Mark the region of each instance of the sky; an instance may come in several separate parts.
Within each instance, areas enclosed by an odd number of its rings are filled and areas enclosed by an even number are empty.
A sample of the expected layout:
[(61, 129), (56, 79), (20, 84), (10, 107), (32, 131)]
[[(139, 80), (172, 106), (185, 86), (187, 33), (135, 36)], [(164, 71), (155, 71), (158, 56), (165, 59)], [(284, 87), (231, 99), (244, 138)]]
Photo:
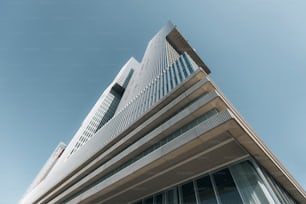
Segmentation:
[(128, 1), (76, 0), (0, 0), (0, 138), (1, 144), (0, 153), (1, 157), (0, 180), (0, 204), (17, 204), (36, 175), (60, 141), (68, 143), (97, 99), (128, 59), (133, 56), (140, 61), (148, 42), (168, 20), (172, 21), (212, 71), (210, 76), (251, 126), (304, 189), (306, 188), (306, 132), (306, 23), (306, 0), (256, 0), (252, 1), (238, 0), (216, 0), (167, 1), (163, 0), (151, 1), (132, 0)]

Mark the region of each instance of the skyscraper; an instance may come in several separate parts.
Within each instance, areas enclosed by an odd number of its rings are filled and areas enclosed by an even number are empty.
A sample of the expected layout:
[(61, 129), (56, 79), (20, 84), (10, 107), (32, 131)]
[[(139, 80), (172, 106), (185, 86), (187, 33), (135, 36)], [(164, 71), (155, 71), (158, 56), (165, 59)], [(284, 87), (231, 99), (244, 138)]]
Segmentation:
[(177, 203), (306, 203), (305, 192), (280, 163), (224, 96), (208, 76), (211, 71), (170, 21), (150, 41), (141, 62), (132, 58), (124, 65), (115, 79), (105, 90), (85, 119), (67, 147), (60, 146), (61, 153), (51, 157), (39, 175), (21, 201), (21, 203), (140, 203), (148, 204)]

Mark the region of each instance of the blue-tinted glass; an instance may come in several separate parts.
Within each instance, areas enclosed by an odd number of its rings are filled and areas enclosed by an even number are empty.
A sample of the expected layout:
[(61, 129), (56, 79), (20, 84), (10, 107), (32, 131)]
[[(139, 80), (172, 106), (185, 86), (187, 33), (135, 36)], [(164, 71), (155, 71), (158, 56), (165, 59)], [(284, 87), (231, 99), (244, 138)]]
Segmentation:
[(175, 85), (178, 85), (177, 75), (178, 75), (176, 72), (174, 65), (174, 63), (171, 67), (171, 68), (173, 71), (174, 75)]
[(174, 88), (173, 79), (172, 69), (171, 68), (167, 71), (169, 72), (170, 84), (170, 89), (172, 90)]
[(188, 58), (187, 57), (185, 53), (183, 55), (184, 58), (188, 68), (191, 74), (193, 71), (193, 70), (190, 63)]
[(181, 189), (182, 191), (182, 196), (183, 204), (192, 204), (196, 203), (195, 191), (194, 190), (193, 182), (192, 182), (182, 185)]
[(208, 176), (201, 178), (196, 181), (199, 198), (199, 204), (217, 204), (217, 202), (209, 176)]
[(164, 82), (165, 92), (165, 96), (169, 91), (169, 85), (168, 87), (169, 82), (167, 78), (167, 72), (165, 72), (164, 75)]
[(155, 98), (154, 102), (157, 102), (155, 101), (159, 100), (159, 94), (158, 85), (158, 81), (155, 81), (154, 84), (154, 88)]
[(178, 61), (175, 62), (178, 73), (180, 80), (181, 81), (183, 81), (183, 78), (180, 67), (179, 66)]
[(225, 169), (218, 172), (213, 175), (216, 185), (218, 193), (219, 196), (222, 203), (223, 204), (231, 204), (233, 203), (238, 204), (243, 203), (237, 190), (236, 186), (230, 173), (228, 169)]
[(159, 98), (162, 98), (163, 96), (163, 85), (162, 78), (164, 77), (160, 76), (159, 79), (159, 91), (160, 95)]
[(181, 68), (183, 71), (185, 78), (188, 76), (187, 72), (186, 68), (187, 69), (185, 66), (185, 64), (183, 62), (181, 56), (179, 59), (181, 66)]
[(229, 168), (232, 175), (239, 190), (241, 196), (244, 202), (249, 203), (269, 203), (269, 201), (266, 196), (264, 190), (265, 188), (255, 169), (253, 167), (250, 162), (242, 162), (244, 163), (238, 164)]
[(277, 181), (270, 175), (264, 169), (263, 172), (268, 181), (275, 193), (278, 198), (281, 202), (282, 203), (294, 204), (297, 203), (286, 191), (286, 190), (283, 189), (281, 185), (279, 185)]

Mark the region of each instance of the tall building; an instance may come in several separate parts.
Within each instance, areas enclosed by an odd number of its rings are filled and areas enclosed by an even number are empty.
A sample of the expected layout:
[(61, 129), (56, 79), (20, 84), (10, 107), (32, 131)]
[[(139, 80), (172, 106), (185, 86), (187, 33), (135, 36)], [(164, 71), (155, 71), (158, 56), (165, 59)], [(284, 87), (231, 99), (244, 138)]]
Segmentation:
[(20, 203), (107, 203), (160, 204), (223, 203), (306, 203), (306, 193), (287, 171), (225, 97), (208, 76), (210, 70), (187, 42), (174, 25), (169, 22), (149, 42), (141, 63), (132, 58), (124, 65), (118, 75), (106, 89), (85, 119), (81, 126), (65, 149), (47, 164), (47, 169), (36, 180), (22, 199)]

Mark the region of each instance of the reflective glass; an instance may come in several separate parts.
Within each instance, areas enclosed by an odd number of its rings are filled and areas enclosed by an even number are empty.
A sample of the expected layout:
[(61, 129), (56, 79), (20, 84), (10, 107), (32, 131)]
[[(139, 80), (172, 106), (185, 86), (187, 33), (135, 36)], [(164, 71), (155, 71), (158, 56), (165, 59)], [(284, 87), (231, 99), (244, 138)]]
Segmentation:
[(193, 182), (190, 182), (181, 186), (182, 196), (183, 204), (192, 204), (196, 203), (195, 191), (194, 190)]
[(225, 169), (218, 172), (217, 172), (213, 175), (216, 185), (218, 193), (219, 196), (222, 203), (223, 204), (230, 204), (234, 203), (236, 204), (243, 203), (237, 190), (236, 186), (230, 173), (228, 169)]
[(280, 186), (275, 180), (275, 179), (264, 170), (261, 172), (263, 172), (270, 185), (278, 198), (281, 203), (292, 204), (298, 203)]
[(153, 204), (163, 204), (163, 194), (159, 194), (155, 196), (155, 203)]
[(175, 189), (172, 189), (166, 192), (167, 204), (179, 204), (179, 202), (177, 188), (173, 188)]
[(199, 198), (199, 204), (217, 204), (217, 202), (213, 188), (211, 181), (209, 176), (205, 176), (205, 177), (198, 179), (196, 182)]
[(268, 199), (265, 194), (265, 191), (268, 194), (267, 190), (262, 182), (259, 178), (255, 170), (251, 165), (249, 162), (243, 162), (245, 163), (238, 164), (234, 166), (230, 167), (231, 174), (232, 174), (235, 181), (239, 190), (240, 194), (242, 198), (245, 203), (255, 204), (260, 203), (268, 203), (272, 202), (272, 199), (268, 200)]

